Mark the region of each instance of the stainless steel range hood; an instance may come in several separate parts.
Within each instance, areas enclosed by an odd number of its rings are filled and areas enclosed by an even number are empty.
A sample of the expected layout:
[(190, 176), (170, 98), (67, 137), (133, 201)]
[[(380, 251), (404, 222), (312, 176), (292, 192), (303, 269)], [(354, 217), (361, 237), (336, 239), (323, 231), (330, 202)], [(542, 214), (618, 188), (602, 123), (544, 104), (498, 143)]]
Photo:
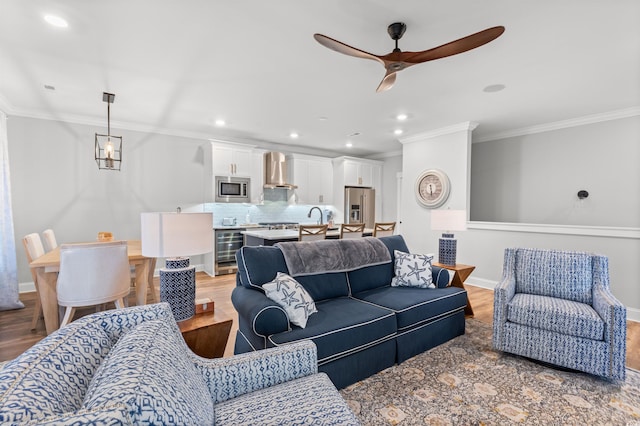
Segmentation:
[(276, 188), (291, 189), (297, 188), (297, 186), (288, 182), (288, 167), (285, 155), (279, 152), (266, 152), (264, 155), (264, 188), (272, 189)]

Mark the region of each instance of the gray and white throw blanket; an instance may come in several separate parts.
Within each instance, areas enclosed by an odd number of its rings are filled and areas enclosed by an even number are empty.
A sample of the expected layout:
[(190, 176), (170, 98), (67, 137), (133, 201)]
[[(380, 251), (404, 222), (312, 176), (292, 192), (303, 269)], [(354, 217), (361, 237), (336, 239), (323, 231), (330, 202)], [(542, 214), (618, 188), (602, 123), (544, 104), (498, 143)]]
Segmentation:
[(342, 239), (301, 242), (283, 242), (275, 244), (282, 252), (291, 276), (299, 276), (325, 273), (344, 272), (358, 269), (363, 267), (388, 263), (392, 260), (388, 249), (379, 239), (371, 237), (356, 239)]

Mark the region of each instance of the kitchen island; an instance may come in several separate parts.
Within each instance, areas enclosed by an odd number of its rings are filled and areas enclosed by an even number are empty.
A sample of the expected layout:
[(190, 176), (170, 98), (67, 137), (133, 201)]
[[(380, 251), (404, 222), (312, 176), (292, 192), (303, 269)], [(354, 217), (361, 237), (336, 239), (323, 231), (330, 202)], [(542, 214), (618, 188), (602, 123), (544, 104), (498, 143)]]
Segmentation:
[[(271, 246), (279, 242), (292, 241), (298, 241), (299, 230), (285, 229), (263, 230), (252, 230), (248, 229), (241, 232), (244, 236), (244, 245), (251, 246)], [(340, 236), (340, 229), (338, 228), (327, 230), (327, 239), (338, 239)], [(373, 231), (372, 229), (365, 229), (364, 236), (371, 236)]]

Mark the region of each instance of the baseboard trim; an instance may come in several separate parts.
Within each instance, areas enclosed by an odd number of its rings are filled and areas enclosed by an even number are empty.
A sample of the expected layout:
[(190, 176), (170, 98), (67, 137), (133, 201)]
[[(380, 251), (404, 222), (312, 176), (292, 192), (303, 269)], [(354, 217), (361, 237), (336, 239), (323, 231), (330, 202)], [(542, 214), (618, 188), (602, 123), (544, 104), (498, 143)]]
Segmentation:
[(22, 282), (24, 283), (19, 283), (19, 293), (23, 293), (34, 292), (36, 291), (34, 282)]
[(474, 286), (483, 288), (493, 290), (497, 284), (497, 281), (496, 281), (485, 279), (474, 277), (469, 277), (465, 282), (465, 284), (472, 285)]

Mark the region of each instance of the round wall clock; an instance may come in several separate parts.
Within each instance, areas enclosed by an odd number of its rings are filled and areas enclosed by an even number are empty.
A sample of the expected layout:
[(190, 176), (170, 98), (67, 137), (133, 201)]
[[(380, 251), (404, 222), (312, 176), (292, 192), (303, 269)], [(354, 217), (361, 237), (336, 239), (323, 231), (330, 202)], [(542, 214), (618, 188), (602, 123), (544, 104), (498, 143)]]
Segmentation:
[(431, 169), (423, 172), (418, 178), (415, 185), (415, 193), (419, 203), (428, 208), (436, 208), (440, 206), (448, 199), (450, 192), (450, 183), (446, 174), (442, 171), (435, 169)]

